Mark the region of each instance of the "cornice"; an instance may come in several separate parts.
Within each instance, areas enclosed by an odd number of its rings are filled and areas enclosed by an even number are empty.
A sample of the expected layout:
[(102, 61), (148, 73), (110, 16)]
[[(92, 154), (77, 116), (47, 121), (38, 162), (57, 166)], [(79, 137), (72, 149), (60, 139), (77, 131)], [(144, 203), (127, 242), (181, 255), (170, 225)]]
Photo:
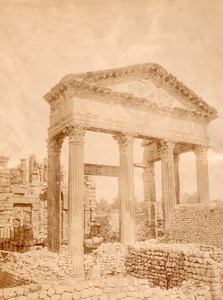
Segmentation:
[[(146, 64), (136, 65), (113, 69), (100, 71), (66, 75), (56, 86), (52, 88), (50, 92), (45, 95), (44, 99), (52, 106), (55, 101), (61, 96), (66, 97), (66, 91), (72, 92), (72, 95), (77, 97), (84, 98), (108, 101), (114, 103), (141, 108), (173, 114), (180, 117), (183, 115), (190, 118), (199, 118), (200, 120), (209, 122), (217, 117), (217, 113), (216, 109), (210, 106), (200, 97), (190, 89), (180, 82), (171, 74), (167, 72), (164, 68), (157, 64), (148, 63)], [(151, 79), (157, 86), (162, 88), (172, 95), (189, 109), (163, 107), (159, 107), (158, 105), (146, 98), (135, 97), (132, 94), (113, 91), (109, 86), (120, 83), (141, 79)]]

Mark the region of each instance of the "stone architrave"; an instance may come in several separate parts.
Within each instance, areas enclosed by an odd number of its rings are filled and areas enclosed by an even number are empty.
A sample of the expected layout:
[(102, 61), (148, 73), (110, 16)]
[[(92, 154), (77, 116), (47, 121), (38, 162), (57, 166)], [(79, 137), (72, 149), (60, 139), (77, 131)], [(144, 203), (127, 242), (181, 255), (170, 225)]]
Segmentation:
[(47, 200), (48, 214), (48, 250), (52, 252), (60, 253), (61, 243), (61, 206), (60, 183), (60, 162), (61, 148), (63, 141), (62, 136), (57, 138), (53, 138), (48, 141), (48, 196)]
[(208, 146), (203, 146), (199, 145), (194, 147), (194, 151), (196, 156), (196, 161), (197, 181), (197, 186), (198, 202), (203, 203), (210, 203), (209, 184), (208, 169), (208, 165), (207, 152), (209, 148)]
[(173, 160), (174, 162), (174, 168), (175, 182), (176, 198), (176, 203), (177, 205), (180, 204), (180, 184), (179, 167), (179, 158), (180, 158), (179, 154), (174, 154)]
[(157, 224), (156, 207), (156, 196), (155, 175), (155, 170), (154, 163), (152, 162), (147, 162), (143, 173), (144, 185), (145, 202), (148, 222), (145, 222), (148, 224), (149, 230), (149, 237), (156, 238), (156, 228)]
[(119, 212), (120, 222), (119, 226), (120, 234), (120, 238), (121, 242), (125, 245), (130, 244), (135, 242), (135, 210), (134, 187), (134, 177), (133, 154), (133, 146), (134, 138), (131, 134), (125, 133), (121, 133), (114, 136), (114, 139), (118, 142), (119, 146), (120, 156), (120, 168), (118, 180), (119, 205)]
[(69, 136), (69, 158), (68, 181), (68, 247), (72, 258), (73, 270), (75, 276), (79, 277), (84, 275), (84, 260), (83, 262), (84, 249), (83, 245), (84, 243), (84, 137), (86, 132), (84, 127), (79, 125), (68, 125), (63, 132)]
[(174, 142), (170, 140), (162, 140), (159, 144), (161, 152), (161, 159), (162, 181), (162, 201), (163, 205), (164, 225), (164, 233), (168, 235), (169, 225), (170, 213), (172, 210), (176, 205), (175, 179), (174, 170), (173, 154), (174, 146)]

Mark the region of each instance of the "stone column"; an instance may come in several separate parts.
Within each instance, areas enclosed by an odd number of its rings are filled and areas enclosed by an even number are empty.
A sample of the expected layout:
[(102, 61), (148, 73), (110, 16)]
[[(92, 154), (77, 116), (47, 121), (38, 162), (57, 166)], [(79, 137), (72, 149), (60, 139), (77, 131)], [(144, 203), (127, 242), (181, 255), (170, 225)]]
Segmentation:
[(22, 184), (25, 185), (27, 184), (27, 162), (26, 164), (27, 160), (25, 159), (20, 159), (21, 163), (20, 167), (21, 175)]
[(60, 161), (61, 147), (63, 142), (63, 138), (53, 138), (48, 141), (48, 194), (47, 199), (48, 221), (48, 250), (56, 253), (60, 253), (61, 241), (61, 206), (60, 183)]
[(180, 185), (179, 168), (179, 154), (174, 154), (173, 161), (174, 159), (174, 167), (175, 183), (176, 199), (176, 203), (177, 205), (180, 204)]
[(197, 181), (197, 188), (198, 198), (198, 202), (203, 203), (209, 203), (210, 201), (209, 187), (208, 168), (207, 152), (209, 148), (210, 147), (204, 146), (202, 146), (198, 145), (200, 146), (195, 146), (194, 150), (196, 157), (196, 161)]
[(119, 146), (120, 154), (120, 166), (119, 179), (118, 177), (119, 182), (118, 186), (119, 192), (119, 209), (120, 223), (119, 227), (120, 233), (120, 239), (123, 244), (127, 245), (135, 242), (135, 211), (134, 188), (134, 177), (133, 154), (133, 145), (134, 139), (131, 134), (125, 134), (121, 133), (113, 137), (118, 142)]
[(41, 163), (40, 168), (40, 179), (41, 185), (44, 181), (44, 165), (45, 164)]
[(162, 197), (163, 205), (164, 227), (164, 233), (168, 235), (169, 229), (170, 213), (172, 210), (176, 205), (175, 179), (174, 172), (173, 152), (174, 146), (174, 142), (173, 142), (169, 140), (164, 140), (159, 143), (161, 154), (161, 160), (162, 182)]
[(85, 130), (82, 126), (76, 125), (71, 125), (66, 127), (65, 132), (69, 137), (69, 158), (68, 181), (68, 245), (69, 251), (71, 255), (72, 259), (73, 269), (74, 274), (79, 277), (84, 275), (84, 260), (83, 262), (84, 249), (83, 245), (84, 241), (84, 142)]
[(0, 156), (0, 193), (9, 193), (10, 189), (10, 172), (7, 166), (7, 164), (9, 160), (9, 158), (4, 156)]
[(29, 183), (32, 183), (32, 178), (33, 170), (36, 158), (35, 159), (35, 154), (30, 154), (29, 157), (29, 169), (28, 171)]
[(148, 220), (146, 223), (149, 229), (148, 239), (149, 238), (156, 238), (156, 228), (157, 224), (156, 207), (156, 196), (155, 175), (155, 170), (154, 163), (152, 162), (146, 162), (146, 169), (145, 167), (143, 174), (144, 188), (145, 206), (146, 204), (147, 220)]

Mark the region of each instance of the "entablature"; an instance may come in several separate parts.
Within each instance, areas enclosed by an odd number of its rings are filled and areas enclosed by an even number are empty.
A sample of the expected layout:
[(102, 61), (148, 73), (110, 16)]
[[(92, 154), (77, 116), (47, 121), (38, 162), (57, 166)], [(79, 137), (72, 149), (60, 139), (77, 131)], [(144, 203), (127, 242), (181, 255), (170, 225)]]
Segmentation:
[[(175, 108), (170, 111), (173, 114), (182, 116), (184, 114), (188, 117), (200, 118), (202, 120), (209, 122), (217, 117), (217, 110), (210, 106), (200, 97), (190, 89), (180, 82), (171, 74), (158, 64), (149, 63), (147, 64), (135, 65), (126, 67), (100, 71), (65, 76), (50, 92), (46, 94), (44, 98), (51, 105), (52, 109), (59, 98), (67, 98), (68, 95), (73, 94), (73, 96), (101, 101), (101, 100), (110, 101), (116, 104), (128, 105), (135, 107), (146, 107), (144, 108), (158, 111), (163, 110), (154, 103), (145, 98), (136, 97), (128, 93), (118, 93), (107, 87), (123, 82), (144, 79), (151, 79), (157, 86), (162, 88), (175, 97), (189, 109), (183, 109)], [(164, 111), (170, 109), (164, 107)]]

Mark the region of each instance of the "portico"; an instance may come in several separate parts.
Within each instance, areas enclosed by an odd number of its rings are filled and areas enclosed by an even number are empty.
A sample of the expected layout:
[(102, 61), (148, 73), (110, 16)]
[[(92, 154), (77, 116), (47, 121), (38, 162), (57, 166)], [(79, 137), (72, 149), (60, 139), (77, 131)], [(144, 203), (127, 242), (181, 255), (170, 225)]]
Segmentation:
[[(217, 112), (192, 91), (159, 65), (150, 63), (114, 69), (66, 76), (44, 97), (51, 107), (48, 146), (48, 247), (51, 252), (60, 252), (60, 176), (60, 150), (65, 137), (69, 137), (68, 205), (69, 238), (68, 245), (73, 261), (74, 272), (78, 277), (83, 274), (84, 207), (84, 174), (87, 169), (92, 171), (92, 167), (84, 165), (84, 140), (86, 131), (97, 131), (112, 134), (119, 148), (119, 167), (102, 167), (103, 172), (118, 177), (118, 185), (120, 220), (120, 239), (125, 245), (134, 243), (135, 239), (134, 169), (133, 158), (133, 149), (134, 139), (139, 138), (144, 140), (144, 155), (143, 159), (145, 199), (148, 210), (148, 223), (151, 228), (152, 235), (156, 236), (156, 204), (154, 166), (155, 162), (161, 160), (162, 178), (162, 196), (164, 216), (164, 231), (168, 234), (170, 212), (179, 202), (180, 183), (179, 178), (179, 162), (180, 154), (189, 151), (194, 151), (196, 156), (198, 196), (200, 202), (206, 203), (210, 201), (208, 181), (208, 165), (207, 161), (208, 139), (206, 131), (208, 123), (216, 117)], [(157, 100), (122, 92), (117, 92), (116, 87), (129, 83), (143, 80), (151, 83), (157, 92)], [(160, 98), (165, 104), (159, 105)], [(176, 103), (180, 103), (179, 107)]]

